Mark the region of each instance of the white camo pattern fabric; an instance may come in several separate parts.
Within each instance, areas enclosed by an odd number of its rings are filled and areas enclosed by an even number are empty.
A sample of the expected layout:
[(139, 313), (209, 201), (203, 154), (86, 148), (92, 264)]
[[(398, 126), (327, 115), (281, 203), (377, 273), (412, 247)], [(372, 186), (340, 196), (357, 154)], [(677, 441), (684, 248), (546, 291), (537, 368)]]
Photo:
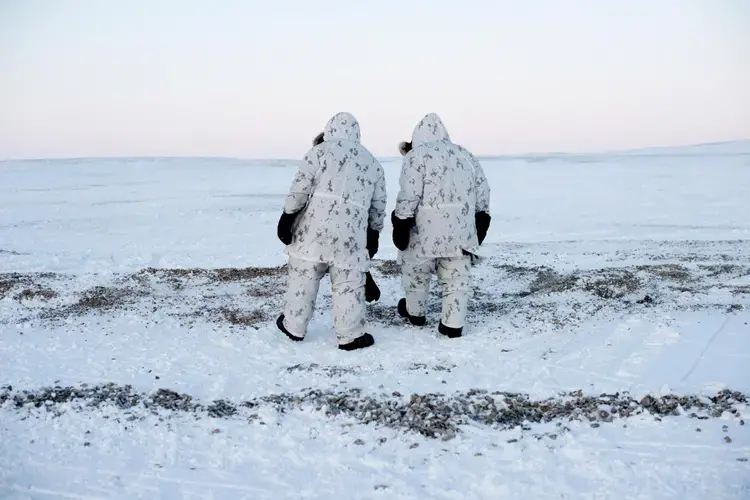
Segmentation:
[(425, 116), (416, 126), (412, 135), (412, 150), (403, 157), (399, 191), (395, 210), (396, 216), (401, 219), (416, 217), (416, 223), (411, 233), (409, 247), (399, 254), (399, 261), (423, 261), (436, 258), (462, 256), (464, 251), (478, 255), (478, 244), (475, 222), (475, 213), (479, 211), (489, 212), (490, 198), (490, 188), (480, 163), (468, 150), (452, 142), (440, 118), (432, 113)]
[(325, 264), (290, 258), (289, 260), (286, 299), (284, 310), (284, 325), (289, 332), (298, 337), (304, 337), (314, 312), (320, 281), (330, 271), (331, 278), (334, 327), (340, 344), (348, 344), (365, 333), (366, 317), (366, 305), (364, 291), (365, 273), (358, 270), (336, 268)]
[(306, 154), (292, 184), (284, 206), (285, 213), (291, 213), (304, 209), (295, 222), (292, 243), (287, 246), (287, 253), (291, 257), (318, 263), (325, 263), (340, 269), (353, 269), (365, 271), (369, 268), (370, 261), (366, 246), (368, 226), (379, 232), (383, 229), (387, 199), (383, 168), (368, 150), (360, 144), (360, 128), (356, 119), (350, 113), (339, 113), (330, 119), (324, 130), (324, 142), (313, 148)]
[(425, 261), (410, 261), (402, 264), (402, 284), (405, 294), (408, 312), (413, 316), (424, 316), (429, 295), (431, 276), (435, 271), (442, 290), (441, 322), (446, 326), (452, 328), (463, 328), (468, 309), (468, 303), (471, 293), (471, 258), (467, 256), (435, 259)]

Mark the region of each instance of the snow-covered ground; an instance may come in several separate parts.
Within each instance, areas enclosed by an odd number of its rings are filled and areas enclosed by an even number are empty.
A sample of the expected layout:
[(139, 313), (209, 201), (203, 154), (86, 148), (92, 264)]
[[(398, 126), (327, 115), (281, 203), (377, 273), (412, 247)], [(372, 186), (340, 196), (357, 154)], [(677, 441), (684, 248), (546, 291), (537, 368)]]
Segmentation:
[[(318, 312), (305, 343), (291, 343), (274, 328), (284, 289), (284, 253), (274, 229), (295, 162), (209, 159), (124, 159), (0, 162), (0, 498), (461, 498), (750, 498), (750, 407), (750, 219), (750, 146), (730, 145), (602, 155), (555, 155), (483, 159), (493, 191), (493, 222), (485, 246), (488, 259), (475, 268), (476, 284), (469, 327), (462, 339), (437, 338), (438, 303), (436, 294), (424, 330), (405, 326), (394, 314), (400, 288), (387, 226), (373, 273), (384, 294), (380, 302), (369, 306), (374, 348), (352, 353), (338, 351), (331, 328), (330, 287), (323, 283)], [(392, 208), (398, 184), (398, 160), (384, 162)]]

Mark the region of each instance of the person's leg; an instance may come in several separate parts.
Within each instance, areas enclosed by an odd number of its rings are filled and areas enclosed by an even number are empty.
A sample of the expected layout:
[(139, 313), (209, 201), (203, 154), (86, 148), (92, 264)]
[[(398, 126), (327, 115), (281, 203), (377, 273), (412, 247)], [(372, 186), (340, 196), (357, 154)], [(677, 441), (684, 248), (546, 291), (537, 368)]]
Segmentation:
[(429, 294), (431, 275), (435, 268), (435, 260), (428, 260), (418, 262), (404, 261), (401, 266), (402, 278), (402, 284), (405, 296), (399, 303), (398, 308), (400, 315), (409, 319), (411, 323), (420, 326), (424, 325), (426, 321), (426, 305)]
[(365, 278), (366, 273), (360, 270), (350, 269), (343, 269), (331, 266), (331, 279), (334, 326), (340, 348), (346, 350), (367, 347), (374, 343), (373, 337), (365, 332), (366, 323)]
[(438, 279), (442, 286), (442, 305), (441, 322), (439, 328), (440, 333), (452, 338), (461, 336), (464, 325), (468, 307), (469, 296), (471, 292), (471, 257), (465, 255), (461, 257), (438, 259), (437, 268)]
[(314, 312), (320, 281), (328, 269), (327, 264), (310, 262), (294, 258), (290, 258), (288, 266), (288, 281), (284, 311), (277, 321), (277, 326), (290, 338), (294, 340), (302, 340), (307, 332), (307, 328)]

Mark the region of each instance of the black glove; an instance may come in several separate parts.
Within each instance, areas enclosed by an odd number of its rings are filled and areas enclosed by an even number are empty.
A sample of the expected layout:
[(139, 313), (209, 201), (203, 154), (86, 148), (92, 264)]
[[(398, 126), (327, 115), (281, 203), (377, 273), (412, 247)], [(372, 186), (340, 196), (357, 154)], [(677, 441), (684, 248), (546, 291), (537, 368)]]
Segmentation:
[(415, 223), (415, 218), (411, 217), (406, 219), (399, 219), (395, 214), (394, 210), (391, 215), (391, 220), (393, 227), (393, 234), (392, 236), (394, 244), (400, 251), (404, 251), (408, 248), (411, 230)]
[(409, 142), (403, 141), (399, 143), (399, 151), (402, 156), (404, 156), (408, 154), (413, 148), (412, 146), (412, 142)]
[(365, 298), (367, 303), (373, 302), (379, 300), (381, 293), (379, 288), (375, 282), (369, 270), (366, 274), (365, 293)]
[(313, 147), (314, 147), (324, 142), (324, 132), (320, 132), (319, 134), (315, 136), (312, 142)]
[(476, 212), (475, 217), (475, 223), (477, 232), (478, 242), (481, 245), (485, 238), (490, 225), (491, 220), (491, 216), (486, 212)]
[(367, 234), (367, 242), (366, 246), (369, 253), (371, 259), (377, 254), (379, 247), (379, 232), (376, 231), (368, 227)]
[(290, 213), (283, 212), (279, 220), (277, 228), (277, 235), (280, 241), (286, 245), (291, 244), (293, 239), (292, 228), (297, 217), (301, 211)]

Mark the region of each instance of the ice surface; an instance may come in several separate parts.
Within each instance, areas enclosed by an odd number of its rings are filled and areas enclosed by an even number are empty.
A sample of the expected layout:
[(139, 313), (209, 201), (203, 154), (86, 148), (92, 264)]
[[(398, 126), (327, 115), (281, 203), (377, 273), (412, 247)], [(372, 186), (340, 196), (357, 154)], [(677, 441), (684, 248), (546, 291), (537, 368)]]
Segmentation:
[[(750, 393), (750, 149), (737, 143), (603, 155), (554, 155), (482, 159), (493, 190), (492, 225), (485, 245), (490, 258), (477, 268), (472, 313), (465, 337), (454, 341), (436, 335), (437, 300), (433, 297), (426, 329), (406, 328), (394, 315), (400, 285), (389, 260), (396, 255), (386, 227), (373, 273), (383, 292), (381, 303), (369, 306), (374, 348), (356, 353), (337, 352), (331, 327), (330, 286), (324, 283), (309, 336), (303, 343), (289, 343), (273, 326), (283, 293), (283, 272), (211, 274), (210, 268), (276, 267), (286, 262), (274, 230), (296, 162), (213, 159), (128, 159), (0, 162), (0, 388), (11, 384), (13, 393), (56, 385), (130, 384), (139, 393), (168, 388), (205, 403), (296, 393), (306, 388), (336, 391), (359, 389), (366, 395), (454, 394), (473, 389), (520, 392), (538, 400), (577, 390), (593, 395), (629, 392), (637, 400), (647, 394), (712, 395), (723, 388)], [(537, 423), (507, 431), (471, 422), (447, 442), (343, 417), (329, 417), (309, 405), (281, 413), (270, 407), (257, 407), (257, 419), (200, 417), (166, 411), (129, 414), (111, 405), (77, 412), (70, 402), (17, 409), (10, 399), (0, 406), (0, 498), (550, 498), (749, 498), (750, 492), (750, 428), (747, 404), (705, 421), (684, 414), (656, 419), (647, 413), (593, 426), (588, 421)], [(398, 159), (385, 161), (391, 208), (398, 188)], [(198, 269), (190, 273), (168, 273), (173, 268)]]

